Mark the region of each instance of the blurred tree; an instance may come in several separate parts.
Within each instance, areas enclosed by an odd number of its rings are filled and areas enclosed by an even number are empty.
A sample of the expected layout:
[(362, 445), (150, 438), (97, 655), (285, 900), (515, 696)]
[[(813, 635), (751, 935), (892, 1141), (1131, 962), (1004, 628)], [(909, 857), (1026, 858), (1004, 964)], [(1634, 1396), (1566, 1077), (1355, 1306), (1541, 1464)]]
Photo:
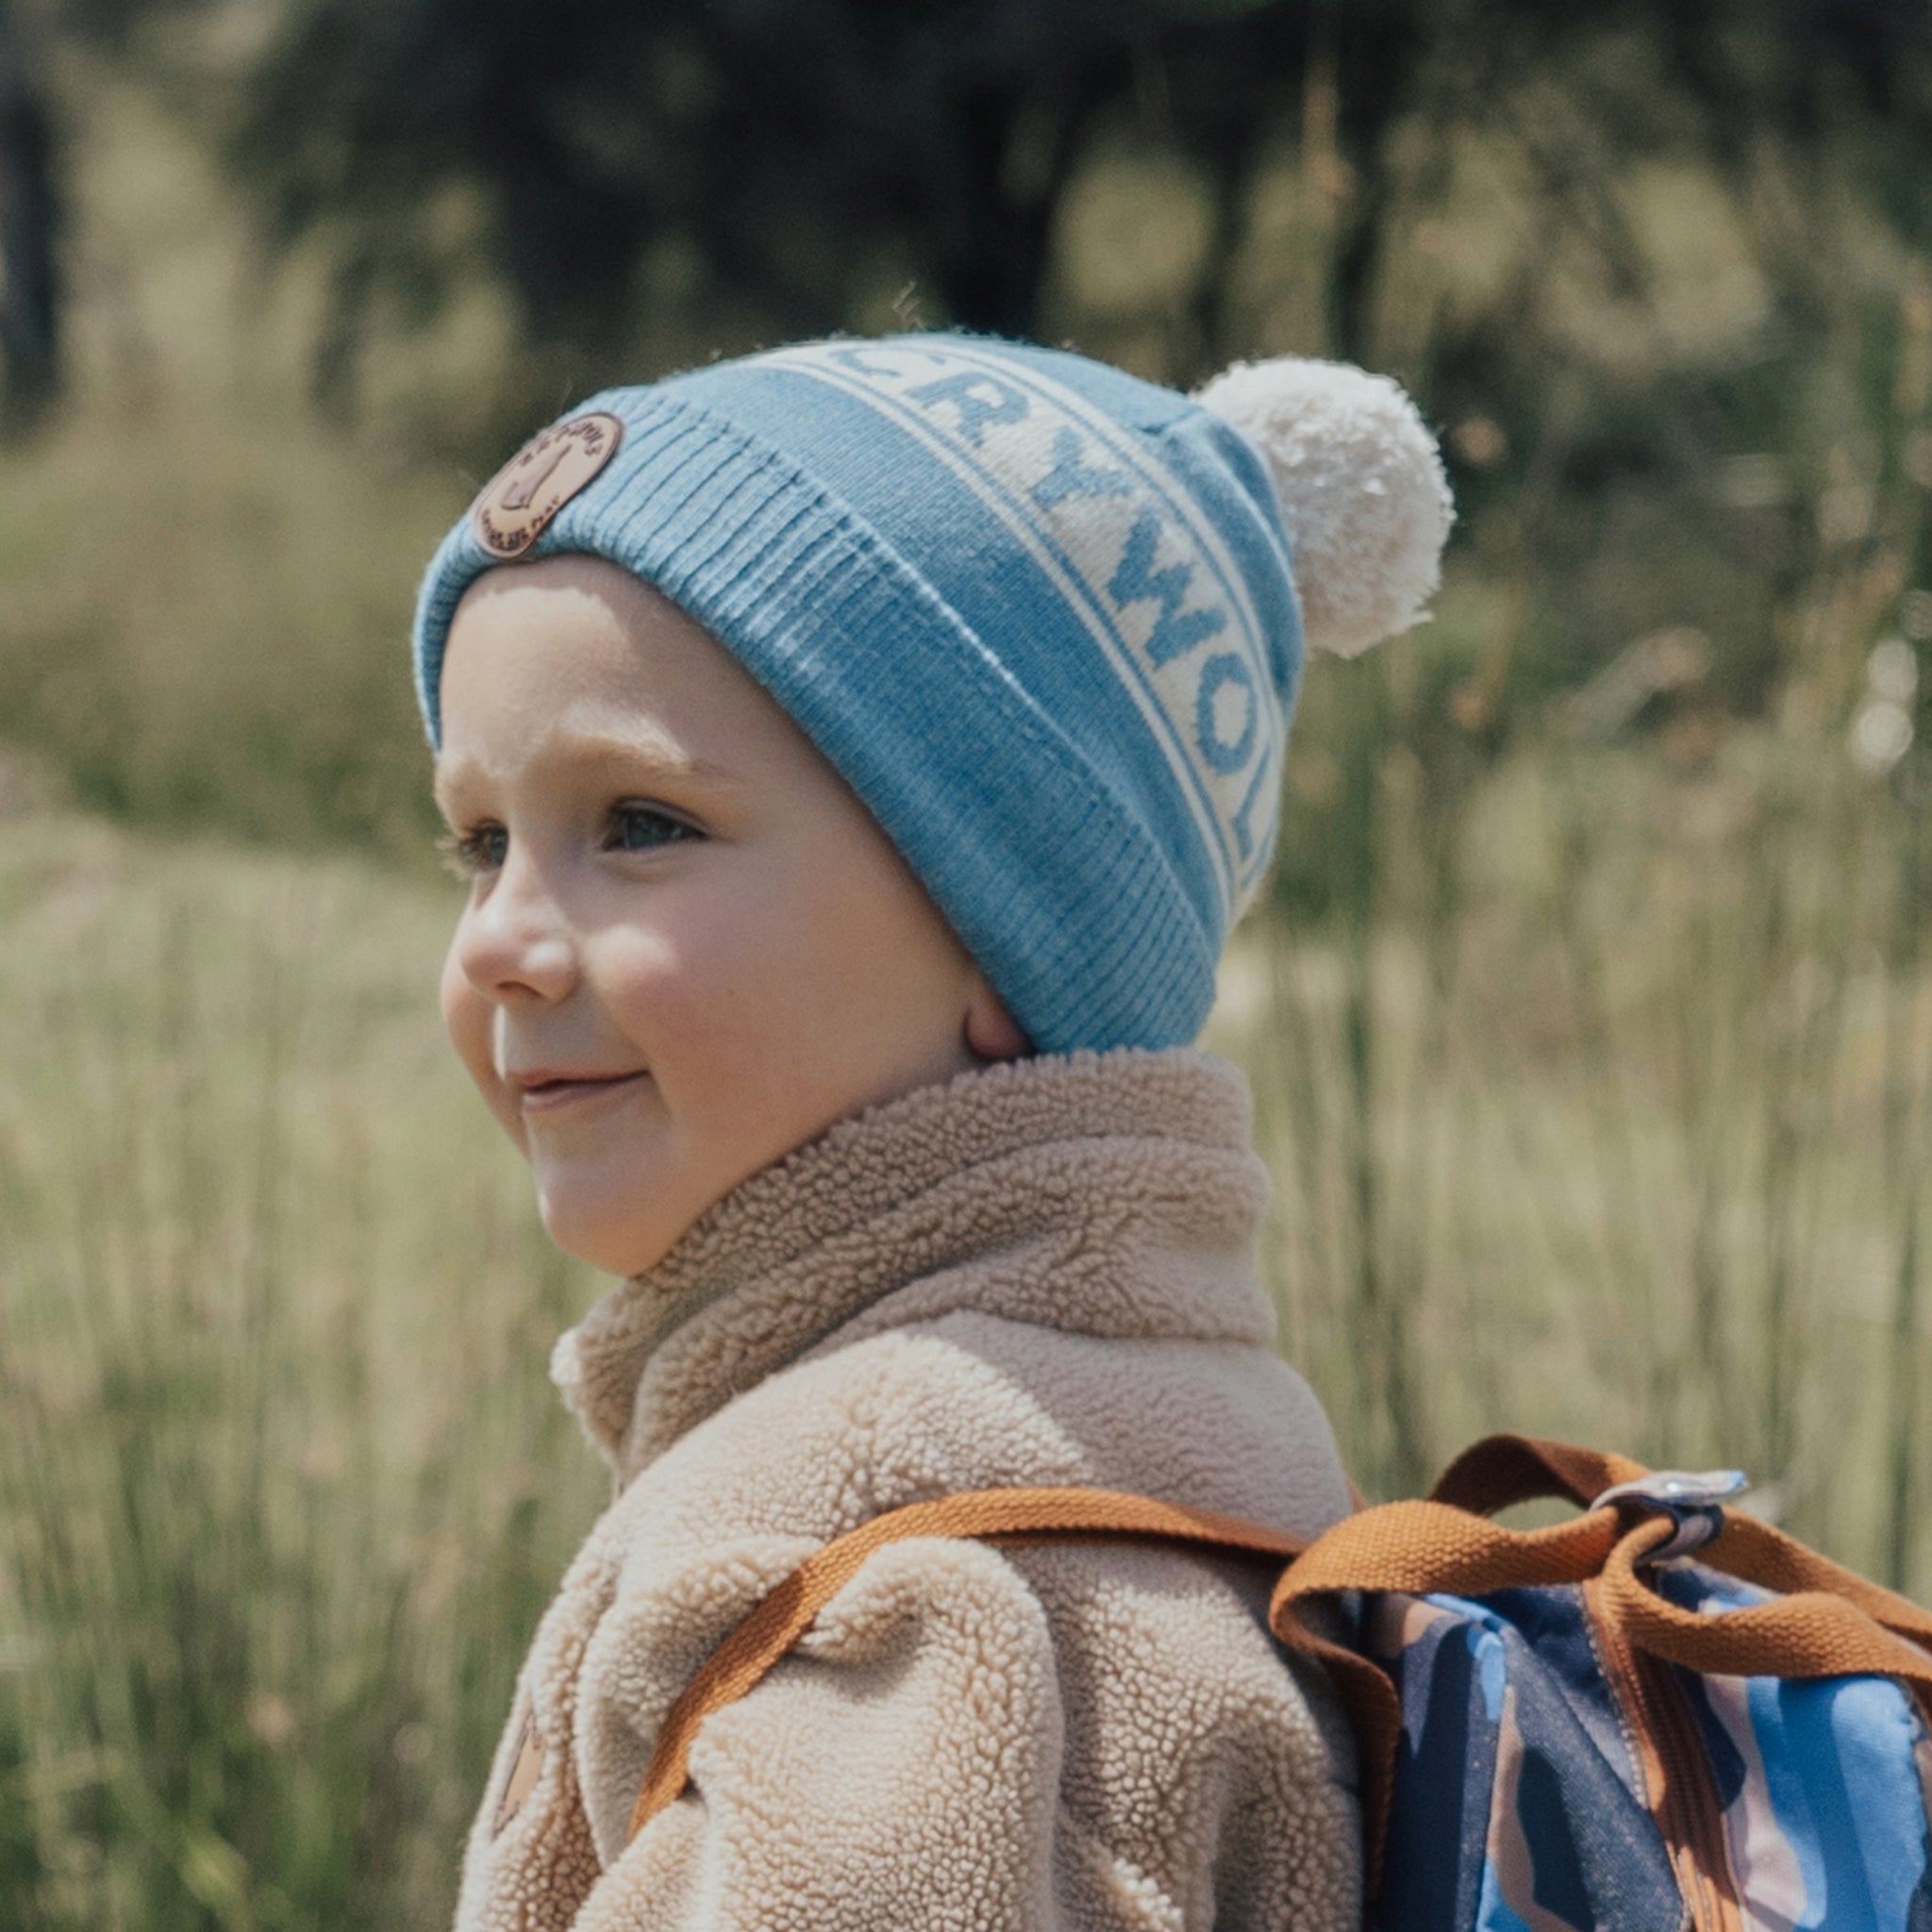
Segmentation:
[[(1335, 350), (1358, 353), (1389, 198), (1387, 138), (1453, 37), (1469, 34), (1471, 70), (1506, 60), (1524, 25), (1574, 17), (1552, 0), (917, 0), (890, 9), (843, 0), (665, 0), (645, 12), (609, 0), (557, 0), (540, 12), (516, 0), (297, 0), (254, 71), (231, 154), (284, 244), (325, 228), (337, 237), (329, 313), (317, 350), (318, 398), (346, 406), (368, 315), (378, 300), (424, 313), (478, 242), (513, 296), (531, 342), (568, 345), (599, 365), (637, 314), (652, 274), (701, 287), (713, 310), (747, 317), (746, 332), (789, 335), (846, 325), (890, 284), (908, 318), (1038, 335), (1055, 224), (1070, 175), (1102, 129), (1127, 112), (1145, 136), (1204, 176), (1213, 208), (1176, 378), (1202, 375), (1225, 356), (1224, 295), (1257, 159), (1286, 125), (1317, 115), (1341, 212), (1329, 331)], [(483, 217), (449, 247), (453, 210), (477, 195)], [(1479, 101), (1489, 75), (1473, 70), (1462, 80)]]
[(24, 45), (0, 0), (0, 425), (31, 421), (53, 396), (58, 377), (58, 292), (55, 248), (58, 214), (53, 177), (51, 123)]
[[(340, 408), (353, 399), (358, 346), (377, 303), (423, 315), (482, 254), (511, 293), (531, 343), (569, 345), (597, 371), (656, 293), (693, 290), (748, 338), (847, 326), (898, 288), (908, 313), (1004, 332), (1038, 333), (1060, 197), (1096, 133), (1125, 114), (1205, 183), (1211, 211), (1174, 377), (1200, 375), (1233, 350), (1226, 300), (1258, 158), (1293, 133), (1332, 205), (1321, 345), (1337, 354), (1367, 353), (1395, 218), (1444, 171), (1447, 139), (1459, 129), (1510, 123), (1560, 225), (1597, 249), (1616, 291), (1641, 288), (1644, 260), (1606, 182), (1615, 161), (1691, 133), (1762, 216), (1760, 183), (1747, 179), (1766, 130), (1822, 128), (1855, 109), (1889, 127), (1927, 132), (1932, 10), (1873, 0), (1630, 0), (1591, 9), (1550, 0), (917, 0), (889, 8), (852, 0), (662, 0), (646, 10), (611, 0), (292, 0), (250, 71), (231, 154), (285, 243), (324, 230), (333, 239), (332, 296), (316, 359), (318, 395)], [(1591, 73), (1557, 113), (1539, 93), (1573, 77), (1577, 48), (1619, 33), (1663, 51), (1653, 65)], [(1922, 170), (1892, 149), (1888, 194), (1932, 233)], [(1792, 283), (1821, 273), (1818, 250), (1786, 242), (1779, 255)], [(139, 0), (71, 0), (123, 13)]]
[(1095, 111), (1128, 87), (1138, 49), (1177, 25), (1239, 26), (1260, 11), (1254, 0), (924, 1), (889, 9), (837, 0), (663, 0), (646, 11), (606, 0), (558, 0), (541, 11), (514, 0), (300, 0), (255, 75), (233, 152), (285, 241), (334, 224), (341, 238), (316, 372), (322, 400), (346, 402), (367, 309), (382, 294), (419, 308), (434, 301), (452, 197), (481, 193), (481, 241), (536, 343), (566, 343), (597, 363), (622, 337), (640, 303), (640, 275), (698, 280), (712, 302), (772, 332), (787, 334), (845, 325), (864, 292), (890, 281), (962, 323), (1022, 333), (1033, 323), (1058, 197)]

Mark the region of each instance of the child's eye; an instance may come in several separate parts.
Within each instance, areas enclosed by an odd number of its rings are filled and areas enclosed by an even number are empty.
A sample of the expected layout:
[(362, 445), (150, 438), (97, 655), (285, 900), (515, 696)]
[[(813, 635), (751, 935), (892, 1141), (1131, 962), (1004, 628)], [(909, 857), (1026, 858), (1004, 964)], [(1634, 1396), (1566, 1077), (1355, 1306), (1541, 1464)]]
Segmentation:
[(507, 856), (508, 835), (504, 827), (491, 824), (484, 824), (458, 832), (445, 833), (436, 841), (446, 866), (459, 878), (468, 881), (483, 872), (499, 868)]
[(653, 807), (641, 803), (630, 802), (615, 806), (611, 814), (610, 847), (625, 851), (641, 851), (701, 836), (692, 826)]

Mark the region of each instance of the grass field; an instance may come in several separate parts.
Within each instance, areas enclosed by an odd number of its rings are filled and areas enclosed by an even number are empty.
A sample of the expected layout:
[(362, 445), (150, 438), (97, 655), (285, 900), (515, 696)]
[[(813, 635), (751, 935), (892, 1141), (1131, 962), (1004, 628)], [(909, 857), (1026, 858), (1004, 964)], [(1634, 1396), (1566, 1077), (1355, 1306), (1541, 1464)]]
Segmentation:
[[(45, 1928), (424, 1924), (447, 1913), (458, 1844), (524, 1641), (602, 1492), (601, 1473), (544, 1380), (548, 1344), (600, 1287), (546, 1247), (519, 1169), (440, 1041), (430, 989), (456, 889), (362, 858), (270, 854), (38, 808), (5, 821), (0, 970), (0, 1892)], [(1932, 1004), (1909, 811), (1823, 741), (1764, 729), (1675, 781), (1649, 756), (1544, 754), (1505, 764), (1447, 810), (1398, 758), (1372, 774), (1381, 883), (1315, 938), (1268, 915), (1231, 956), (1209, 1041), (1251, 1069), (1277, 1190), (1264, 1254), (1290, 1353), (1317, 1381), (1364, 1483), (1398, 1491), (1469, 1434), (1502, 1425), (1616, 1443), (1673, 1463), (1743, 1462), (1793, 1528), (1866, 1570), (1932, 1590), (1928, 1319), (1918, 1289), (1932, 1124)]]

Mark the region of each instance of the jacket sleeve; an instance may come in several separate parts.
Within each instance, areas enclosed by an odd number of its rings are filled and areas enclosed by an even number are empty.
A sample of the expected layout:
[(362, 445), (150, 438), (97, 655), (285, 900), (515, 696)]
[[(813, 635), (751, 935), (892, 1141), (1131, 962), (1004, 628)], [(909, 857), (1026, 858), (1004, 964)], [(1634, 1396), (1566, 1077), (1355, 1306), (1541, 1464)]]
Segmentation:
[[(574, 1922), (579, 1932), (1038, 1932), (1049, 1927), (1174, 1932), (1194, 1925), (1341, 1932), (1358, 1911), (1354, 1803), (1333, 1777), (1327, 1738), (1295, 1681), (1223, 1580), (1170, 1552), (1063, 1548), (1008, 1553), (972, 1542), (919, 1541), (882, 1549), (823, 1615), (802, 1645), (742, 1700), (708, 1720), (695, 1740), (688, 1791), (608, 1860)], [(612, 1816), (630, 1792), (591, 1794)], [(1251, 1667), (1255, 1694), (1227, 1687)]]
[(879, 1552), (824, 1614), (802, 1644), (744, 1699), (708, 1719), (693, 1743), (691, 1788), (619, 1855), (591, 1892), (576, 1923), (582, 1932), (985, 1932), (1052, 1924), (1053, 1846), (1061, 1727), (1051, 1636), (1041, 1605), (1000, 1555), (976, 1544), (917, 1541)]

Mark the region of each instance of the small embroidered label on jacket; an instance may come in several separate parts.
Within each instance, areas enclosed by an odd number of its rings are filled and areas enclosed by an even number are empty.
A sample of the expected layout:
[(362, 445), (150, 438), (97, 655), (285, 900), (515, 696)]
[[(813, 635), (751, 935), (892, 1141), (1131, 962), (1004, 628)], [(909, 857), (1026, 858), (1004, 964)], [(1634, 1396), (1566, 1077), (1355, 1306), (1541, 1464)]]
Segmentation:
[(540, 1775), (543, 1758), (543, 1745), (534, 1727), (534, 1714), (526, 1710), (519, 1735), (518, 1745), (510, 1772), (493, 1819), (492, 1837), (499, 1836), (518, 1813)]
[(532, 439), (492, 479), (475, 502), (472, 522), (479, 542), (492, 557), (508, 561), (526, 553), (562, 508), (602, 472), (622, 442), (624, 425), (616, 415), (596, 410), (554, 426)]

